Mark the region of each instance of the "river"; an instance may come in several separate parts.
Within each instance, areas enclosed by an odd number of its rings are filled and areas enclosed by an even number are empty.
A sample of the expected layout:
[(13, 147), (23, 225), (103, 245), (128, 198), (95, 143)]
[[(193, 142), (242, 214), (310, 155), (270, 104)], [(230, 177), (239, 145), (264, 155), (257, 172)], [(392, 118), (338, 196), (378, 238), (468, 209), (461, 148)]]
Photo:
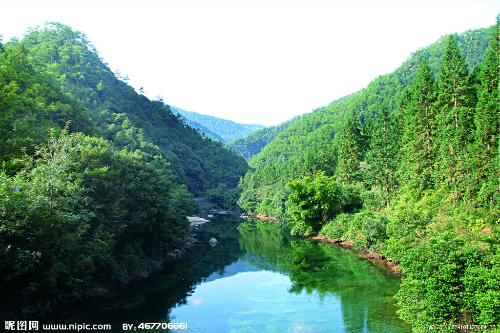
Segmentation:
[[(200, 235), (201, 242), (179, 261), (170, 263), (163, 271), (131, 288), (122, 290), (118, 295), (98, 303), (90, 304), (73, 317), (70, 322), (111, 323), (114, 331), (122, 332), (123, 323), (135, 324), (136, 329), (140, 323), (183, 323), (188, 329), (169, 330), (171, 332), (204, 332), (208, 333), (241, 332), (261, 333), (266, 332), (286, 333), (357, 332), (377, 333), (410, 332), (409, 328), (397, 318), (394, 297), (399, 285), (399, 279), (358, 258), (351, 250), (332, 245), (291, 238), (278, 225), (266, 222), (244, 222), (231, 216), (220, 216), (203, 226)], [(212, 247), (207, 242), (213, 236), (220, 242)], [(160, 329), (150, 332), (166, 332)]]

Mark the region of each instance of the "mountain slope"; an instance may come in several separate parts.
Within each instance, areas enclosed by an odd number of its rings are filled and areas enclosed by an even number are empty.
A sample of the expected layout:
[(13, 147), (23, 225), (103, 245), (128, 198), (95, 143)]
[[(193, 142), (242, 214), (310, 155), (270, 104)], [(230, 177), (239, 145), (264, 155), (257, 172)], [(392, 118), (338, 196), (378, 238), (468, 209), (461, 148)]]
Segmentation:
[[(427, 48), (416, 52), (399, 68), (393, 73), (381, 76), (373, 81), (364, 89), (335, 101), (325, 108), (304, 115), (292, 123), (257, 154), (249, 160), (249, 164), (255, 171), (247, 173), (243, 182), (242, 189), (248, 193), (243, 193), (242, 200), (245, 209), (273, 215), (279, 215), (283, 212), (284, 188), (285, 183), (295, 178), (322, 170), (329, 174), (333, 174), (336, 162), (336, 151), (341, 137), (335, 134), (342, 131), (349, 114), (355, 112), (362, 121), (372, 118), (383, 105), (395, 111), (399, 108), (399, 100), (404, 93), (404, 89), (413, 78), (420, 59), (427, 59), (433, 72), (437, 73), (444, 49), (445, 37), (441, 39)], [(461, 49), (466, 56), (466, 60), (470, 68), (484, 61), (484, 54), (492, 29), (482, 29), (467, 32), (459, 36), (458, 41)], [(244, 204), (246, 195), (253, 205), (248, 206)], [(259, 193), (259, 200), (251, 199), (255, 193)]]
[(210, 138), (221, 142), (225, 142), (225, 141), (221, 136), (214, 132), (213, 132), (201, 124), (187, 118), (181, 115), (181, 109), (178, 108), (173, 106), (170, 106), (171, 111), (175, 114), (179, 116), (182, 122), (191, 127), (195, 129), (199, 130), (199, 133), (206, 136)]
[(173, 111), (179, 114), (192, 123), (194, 128), (198, 128), (203, 131), (203, 129), (208, 129), (207, 135), (211, 136), (211, 133), (215, 133), (217, 136), (222, 138), (222, 142), (228, 142), (242, 137), (258, 129), (265, 128), (261, 125), (251, 124), (243, 124), (228, 120), (207, 115), (200, 114), (195, 112), (187, 111), (174, 107)]
[(233, 140), (228, 143), (229, 147), (241, 156), (248, 160), (254, 155), (256, 155), (280, 133), (286, 129), (292, 122), (298, 120), (298, 117), (278, 125), (259, 129), (239, 139)]
[(107, 66), (102, 63), (93, 49), (81, 34), (73, 32), (68, 28), (60, 25), (53, 25), (44, 30), (31, 32), (22, 41), (30, 54), (34, 64), (41, 71), (49, 71), (61, 79), (67, 81), (64, 88), (67, 92), (79, 97), (85, 104), (95, 122), (98, 133), (115, 142), (120, 142), (115, 132), (118, 127), (127, 127), (129, 131), (137, 131), (148, 140), (159, 147), (170, 162), (181, 181), (187, 184), (192, 193), (201, 194), (222, 182), (231, 187), (236, 184), (240, 175), (246, 169), (245, 162), (226, 149), (220, 144), (201, 137), (197, 132), (186, 126), (171, 112), (170, 107), (159, 101), (151, 101), (135, 92), (133, 88), (116, 78)]

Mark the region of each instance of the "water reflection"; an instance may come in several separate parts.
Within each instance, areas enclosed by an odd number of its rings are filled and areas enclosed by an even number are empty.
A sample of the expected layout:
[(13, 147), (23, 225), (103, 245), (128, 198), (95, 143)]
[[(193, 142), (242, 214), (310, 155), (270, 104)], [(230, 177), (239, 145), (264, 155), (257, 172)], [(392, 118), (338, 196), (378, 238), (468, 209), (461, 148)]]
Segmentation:
[[(276, 232), (276, 226), (268, 223), (258, 222), (253, 224), (247, 223), (239, 225), (240, 237), (240, 245), (247, 254), (254, 254), (272, 264), (274, 270), (287, 275), (291, 282), (290, 292), (298, 295), (302, 293), (315, 294), (322, 301), (329, 297), (336, 297), (340, 299), (341, 309), (345, 331), (350, 332), (402, 332), (410, 330), (396, 317), (393, 296), (398, 288), (398, 281), (393, 277), (385, 274), (365, 261), (360, 260), (349, 250), (334, 246), (302, 240), (292, 240), (283, 233)], [(253, 263), (257, 265), (263, 260), (258, 260)], [(266, 270), (270, 267), (261, 267)]]
[[(360, 260), (349, 251), (338, 247), (302, 240), (292, 239), (276, 225), (264, 222), (252, 222), (244, 223), (229, 217), (221, 217), (203, 226), (200, 244), (181, 261), (171, 264), (160, 274), (103, 302), (96, 303), (70, 320), (74, 322), (112, 323), (115, 330), (120, 332), (122, 323), (161, 322), (188, 322), (188, 332), (279, 332), (406, 332), (410, 331), (396, 318), (392, 297), (398, 287), (398, 280), (386, 275), (368, 263)], [(206, 243), (212, 236), (220, 240), (217, 246), (211, 247)]]

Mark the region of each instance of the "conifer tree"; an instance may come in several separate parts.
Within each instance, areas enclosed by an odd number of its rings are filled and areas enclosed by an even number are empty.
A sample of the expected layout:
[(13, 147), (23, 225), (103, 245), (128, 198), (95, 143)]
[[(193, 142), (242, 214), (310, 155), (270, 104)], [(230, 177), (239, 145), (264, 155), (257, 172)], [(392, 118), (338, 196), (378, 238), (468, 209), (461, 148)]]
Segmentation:
[(370, 148), (367, 154), (368, 172), (367, 171), (368, 182), (380, 187), (383, 189), (385, 206), (390, 207), (390, 201), (393, 190), (396, 184), (396, 171), (398, 151), (398, 134), (394, 119), (387, 107), (383, 106), (380, 112), (377, 116), (377, 119), (373, 128), (370, 143)]
[(335, 174), (337, 180), (347, 184), (351, 184), (360, 180), (360, 165), (362, 153), (360, 139), (361, 138), (359, 122), (358, 118), (353, 114), (348, 119), (342, 135), (339, 147), (337, 163)]
[(485, 61), (481, 67), (479, 75), (480, 85), (478, 93), (478, 102), (476, 108), (476, 113), (474, 119), (476, 130), (475, 136), (477, 141), (484, 145), (487, 154), (489, 158), (498, 151), (497, 147), (498, 141), (499, 121), (498, 117), (499, 105), (499, 35), (497, 27), (494, 32), (487, 49)]
[(499, 29), (498, 23), (487, 48), (485, 60), (479, 72), (478, 102), (476, 106), (476, 110), (474, 121), (476, 128), (475, 134), (474, 157), (474, 168), (475, 172), (474, 183), (478, 190), (480, 199), (485, 203), (494, 204), (492, 200), (495, 196), (495, 192), (498, 191), (498, 177), (499, 173), (498, 156), (499, 150), (498, 146), (499, 142), (499, 107), (500, 103), (499, 94)]
[(438, 77), (438, 108), (437, 121), (438, 157), (437, 161), (438, 165), (438, 177), (440, 182), (454, 190), (457, 197), (459, 196), (458, 182), (468, 171), (463, 169), (467, 164), (465, 153), (465, 145), (471, 141), (473, 125), (472, 115), (474, 96), (473, 98), (474, 91), (470, 84), (469, 73), (464, 59), (461, 54), (457, 43), (454, 36), (452, 35), (448, 37), (446, 46)]
[(435, 156), (435, 121), (436, 112), (435, 108), (436, 96), (436, 89), (429, 65), (425, 59), (420, 64), (414, 80), (410, 88), (410, 95), (409, 102), (406, 108), (404, 142), (402, 168), (407, 175), (407, 179), (412, 187), (421, 190), (428, 189), (433, 187), (432, 175)]

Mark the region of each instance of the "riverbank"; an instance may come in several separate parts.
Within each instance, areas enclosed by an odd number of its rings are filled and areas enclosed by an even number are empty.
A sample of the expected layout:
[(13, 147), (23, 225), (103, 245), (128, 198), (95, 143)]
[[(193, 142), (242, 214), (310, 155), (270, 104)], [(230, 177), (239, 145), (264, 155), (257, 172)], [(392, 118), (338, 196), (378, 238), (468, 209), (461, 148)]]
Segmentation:
[[(318, 235), (307, 238), (311, 240), (317, 241), (340, 246), (346, 248), (350, 249), (356, 252), (360, 259), (367, 260), (374, 264), (374, 265), (391, 273), (399, 277), (403, 275), (403, 271), (401, 267), (394, 261), (390, 259), (386, 258), (380, 254), (376, 252), (363, 248), (359, 250), (355, 250), (353, 242), (331, 239), (322, 235)], [(278, 219), (276, 217), (268, 216), (264, 214), (249, 214), (250, 217), (258, 220), (267, 222), (278, 223)]]
[(278, 223), (278, 219), (277, 218), (272, 216), (268, 216), (264, 214), (249, 214), (248, 216), (255, 219), (268, 222)]
[[(398, 276), (402, 276), (403, 272), (402, 268), (394, 261), (390, 259), (384, 257), (377, 252), (371, 251), (365, 248), (356, 251), (359, 257), (360, 258), (371, 262), (378, 267), (382, 268)], [(346, 248), (353, 249), (354, 244), (351, 242), (332, 239), (321, 235), (308, 238), (315, 241), (327, 243), (340, 246)]]

